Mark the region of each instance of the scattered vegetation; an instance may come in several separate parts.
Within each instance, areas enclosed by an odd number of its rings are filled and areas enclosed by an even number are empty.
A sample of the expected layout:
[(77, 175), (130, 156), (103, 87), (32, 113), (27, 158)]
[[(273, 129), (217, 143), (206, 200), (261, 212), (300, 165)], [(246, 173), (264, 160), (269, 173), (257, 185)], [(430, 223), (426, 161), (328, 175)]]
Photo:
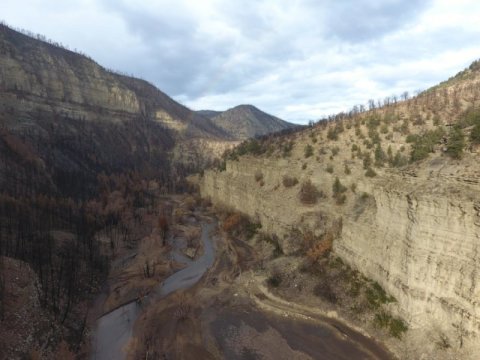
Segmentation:
[(304, 149), (304, 157), (307, 158), (311, 157), (313, 154), (313, 147), (309, 144), (307, 144)]
[(343, 185), (340, 181), (338, 177), (336, 177), (334, 182), (332, 186), (333, 196), (333, 197), (336, 201), (337, 205), (341, 205), (345, 203), (346, 199), (346, 195), (344, 193), (348, 190), (346, 186)]
[(461, 128), (457, 126), (455, 126), (452, 131), (448, 140), (446, 153), (450, 156), (455, 159), (461, 159), (463, 155), (465, 144), (465, 137)]
[(279, 239), (275, 237), (277, 236), (271, 236), (267, 234), (263, 233), (259, 235), (259, 240), (267, 243), (273, 246), (274, 248), (273, 254), (274, 258), (276, 258), (282, 255), (283, 255), (283, 251), (278, 240)]
[(379, 313), (375, 314), (374, 323), (377, 327), (384, 328), (388, 329), (390, 335), (397, 338), (401, 338), (403, 334), (409, 329), (405, 322), (401, 319), (392, 317), (391, 315), (384, 311), (380, 311)]
[(316, 204), (319, 198), (323, 196), (322, 192), (318, 190), (316, 186), (310, 181), (312, 180), (306, 180), (306, 181), (302, 183), (299, 193), (299, 198), (302, 203), (308, 205), (312, 205)]
[(413, 162), (421, 160), (427, 157), (431, 153), (435, 152), (435, 145), (440, 144), (445, 134), (442, 128), (437, 128), (437, 129), (424, 132), (424, 133), (419, 135), (415, 135), (411, 134), (406, 137), (406, 142), (412, 144), (411, 149), (410, 160)]

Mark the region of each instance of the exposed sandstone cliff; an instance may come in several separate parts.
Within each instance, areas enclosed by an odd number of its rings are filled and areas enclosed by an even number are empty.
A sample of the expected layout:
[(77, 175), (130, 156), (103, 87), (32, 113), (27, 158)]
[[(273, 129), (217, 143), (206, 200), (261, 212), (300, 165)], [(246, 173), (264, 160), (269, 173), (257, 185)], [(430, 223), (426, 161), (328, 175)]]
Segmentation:
[[(440, 156), (403, 170), (379, 169), (376, 178), (363, 177), (360, 165), (344, 158), (350, 167), (351, 174), (345, 174), (342, 169), (343, 162), (321, 158), (304, 160), (301, 146), (296, 146), (290, 159), (244, 156), (238, 161), (227, 161), (226, 171), (208, 170), (199, 181), (202, 196), (210, 198), (215, 204), (228, 206), (244, 213), (261, 222), (263, 230), (277, 235), (285, 253), (294, 253), (301, 245), (301, 236), (293, 231), (324, 233), (330, 222), (342, 218), (342, 233), (334, 241), (333, 252), (378, 283), (397, 299), (397, 307), (391, 308), (405, 319), (415, 331), (445, 335), (453, 346), (459, 346), (460, 342), (475, 344), (480, 334), (480, 286), (479, 282), (480, 260), (480, 198), (479, 173), (476, 154), (469, 154), (460, 162)], [(307, 206), (298, 201), (299, 185), (308, 178), (326, 195), (315, 205)], [(355, 193), (348, 189), (345, 205), (336, 205), (332, 198), (332, 185), (337, 176), (344, 185), (356, 184)], [(285, 175), (296, 176), (300, 184), (287, 188), (281, 183)], [(324, 169), (330, 163), (337, 167), (332, 175)]]

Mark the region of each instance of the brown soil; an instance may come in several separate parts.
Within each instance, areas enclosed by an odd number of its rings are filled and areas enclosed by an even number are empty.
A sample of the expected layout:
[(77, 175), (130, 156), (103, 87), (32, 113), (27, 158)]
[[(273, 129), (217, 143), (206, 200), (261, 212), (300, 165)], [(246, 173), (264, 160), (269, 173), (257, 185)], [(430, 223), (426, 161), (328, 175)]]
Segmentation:
[[(216, 239), (216, 263), (197, 285), (180, 294), (176, 293), (151, 305), (140, 317), (135, 326), (134, 336), (129, 347), (129, 358), (211, 359), (393, 359), (392, 355), (381, 345), (345, 323), (321, 311), (302, 306), (282, 299), (270, 292), (265, 285), (265, 275), (256, 277), (250, 269), (259, 267), (259, 250), (240, 237), (230, 237), (220, 232)], [(259, 274), (266, 274), (261, 269)]]

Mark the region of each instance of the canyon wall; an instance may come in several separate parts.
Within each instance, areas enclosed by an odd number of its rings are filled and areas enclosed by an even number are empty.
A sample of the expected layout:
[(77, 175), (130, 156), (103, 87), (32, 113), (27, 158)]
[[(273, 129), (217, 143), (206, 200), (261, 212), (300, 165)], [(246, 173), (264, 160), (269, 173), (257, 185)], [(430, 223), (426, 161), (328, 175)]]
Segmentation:
[[(386, 170), (376, 178), (372, 179), (343, 175), (339, 178), (345, 185), (352, 179), (357, 185), (355, 193), (349, 191), (346, 204), (340, 206), (331, 201), (332, 186), (335, 176), (326, 172), (320, 167), (302, 169), (303, 160), (244, 157), (237, 161), (227, 161), (226, 171), (207, 171), (199, 181), (202, 196), (210, 198), (214, 204), (222, 205), (236, 209), (260, 221), (264, 230), (277, 235), (282, 245), (288, 247), (286, 253), (294, 253), (301, 238), (292, 236), (292, 229), (311, 230), (321, 233), (328, 219), (342, 218), (343, 227), (341, 235), (334, 241), (333, 251), (338, 256), (370, 278), (378, 282), (398, 300), (398, 312), (414, 329), (435, 330), (455, 336), (460, 334), (466, 337), (480, 334), (480, 253), (480, 195), (478, 183), (466, 177), (451, 177), (452, 168), (442, 164), (436, 174), (411, 174)], [(297, 176), (300, 184), (308, 178), (327, 195), (314, 206), (304, 206), (298, 199), (299, 184), (288, 189), (282, 183), (283, 175)]]

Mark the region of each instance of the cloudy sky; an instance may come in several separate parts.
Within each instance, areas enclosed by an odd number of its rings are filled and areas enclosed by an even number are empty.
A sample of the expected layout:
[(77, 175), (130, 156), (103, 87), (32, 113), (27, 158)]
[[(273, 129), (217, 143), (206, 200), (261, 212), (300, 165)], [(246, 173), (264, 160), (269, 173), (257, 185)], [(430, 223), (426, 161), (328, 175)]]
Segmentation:
[(102, 65), (146, 79), (179, 101), (195, 110), (204, 109), (224, 110), (239, 104), (249, 103), (282, 118), (299, 123), (349, 109), (356, 104), (365, 104), (367, 100), (424, 89), (450, 77), (480, 57), (480, 0), (190, 0), (0, 0), (0, 18), (12, 26), (28, 29), (88, 54)]

